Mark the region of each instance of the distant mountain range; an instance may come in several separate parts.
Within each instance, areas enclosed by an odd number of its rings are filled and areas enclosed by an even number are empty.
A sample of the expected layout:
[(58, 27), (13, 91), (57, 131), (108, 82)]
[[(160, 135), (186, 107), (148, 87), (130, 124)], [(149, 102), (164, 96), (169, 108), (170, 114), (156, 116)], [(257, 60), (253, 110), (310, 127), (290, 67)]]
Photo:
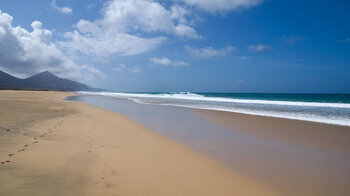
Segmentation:
[(45, 90), (68, 91), (103, 91), (103, 89), (95, 88), (89, 86), (75, 81), (60, 78), (53, 74), (47, 71), (34, 75), (25, 79), (20, 79), (2, 71), (0, 71), (0, 89), (5, 90), (3, 89), (26, 90)]

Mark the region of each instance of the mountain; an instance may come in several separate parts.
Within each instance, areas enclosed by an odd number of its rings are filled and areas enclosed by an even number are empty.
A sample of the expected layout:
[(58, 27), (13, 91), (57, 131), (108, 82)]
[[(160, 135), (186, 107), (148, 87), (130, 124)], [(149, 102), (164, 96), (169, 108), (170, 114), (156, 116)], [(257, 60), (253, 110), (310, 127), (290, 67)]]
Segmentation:
[(0, 89), (11, 89), (34, 90), (46, 90), (69, 91), (102, 91), (103, 89), (94, 88), (84, 84), (74, 81), (60, 78), (53, 74), (47, 71), (40, 73), (25, 79), (20, 79), (10, 75), (0, 70)]
[(0, 89), (15, 89), (23, 85), (24, 84), (23, 80), (17, 78), (0, 70)]

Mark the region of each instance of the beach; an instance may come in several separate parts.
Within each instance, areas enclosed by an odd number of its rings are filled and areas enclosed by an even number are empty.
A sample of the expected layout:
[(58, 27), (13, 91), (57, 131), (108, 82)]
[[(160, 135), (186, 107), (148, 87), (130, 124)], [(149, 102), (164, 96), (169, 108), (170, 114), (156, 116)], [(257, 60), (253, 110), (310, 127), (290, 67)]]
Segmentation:
[(54, 0), (38, 1), (12, 0), (0, 2), (0, 196), (215, 196), (350, 196), (350, 26), (346, 25), (350, 19), (350, 1), (319, 1), (221, 0), (90, 0), (86, 1), (68, 0)]
[(279, 118), (268, 117), (227, 112), (203, 110), (196, 110), (193, 112), (209, 121), (234, 129), (234, 130), (243, 132), (246, 134), (252, 135), (270, 140), (293, 144), (300, 146), (311, 147), (317, 149), (331, 151), (341, 153), (350, 153), (350, 127), (325, 124), (298, 120), (294, 120)]
[(0, 154), (2, 164), (0, 166), (0, 195), (236, 195), (276, 195), (273, 191), (266, 188), (253, 180), (235, 173), (205, 156), (195, 152), (178, 143), (170, 141), (123, 116), (82, 103), (64, 101), (65, 97), (74, 93), (20, 91), (1, 91), (0, 96), (1, 119), (0, 123), (1, 131)]
[[(239, 157), (229, 158), (229, 163), (233, 165), (239, 165), (233, 170), (240, 171), (269, 187), (273, 187), (282, 195), (348, 195), (350, 191), (349, 185), (350, 175), (350, 127), (333, 125), (304, 121), (251, 115), (228, 112), (201, 110), (193, 110), (194, 113), (213, 123), (226, 127), (234, 131), (240, 132), (253, 137), (261, 138), (271, 143), (279, 143), (282, 149), (277, 150), (273, 149), (262, 151), (251, 146), (256, 151), (260, 151), (260, 154), (256, 154), (248, 161)], [(285, 150), (282, 146), (286, 146)]]
[[(74, 101), (83, 102), (121, 114), (145, 126), (149, 129), (165, 137), (182, 144), (191, 149), (218, 161), (227, 168), (248, 178), (281, 195), (348, 195), (350, 178), (349, 127), (309, 121), (288, 119), (229, 112), (154, 104), (143, 104), (133, 100), (105, 96), (87, 95), (83, 94), (78, 96), (70, 97)], [(181, 102), (177, 100), (170, 100), (174, 102)]]
[[(75, 102), (64, 99), (75, 94), (68, 92), (38, 91), (0, 91), (0, 195), (331, 195), (349, 195), (349, 168), (349, 127), (337, 126), (308, 122), (204, 110), (180, 109), (161, 106), (160, 114), (164, 119), (169, 118), (164, 111), (178, 115), (177, 125), (184, 121), (179, 114), (194, 124), (207, 123), (198, 128), (187, 121), (189, 127), (195, 131), (190, 139), (180, 140), (188, 135), (173, 136), (152, 129), (127, 113), (118, 113), (80, 102)], [(137, 114), (143, 117), (151, 116), (160, 119), (155, 106), (133, 103), (117, 102), (129, 112), (135, 108)], [(221, 134), (230, 141), (222, 142), (223, 148), (218, 144), (221, 140), (215, 141), (213, 146), (208, 139), (212, 134), (201, 138), (200, 133), (204, 135), (208, 127)], [(174, 125), (167, 121), (163, 128), (171, 130)], [(103, 99), (106, 108), (114, 108)], [(186, 143), (187, 140), (197, 140), (198, 143)], [(109, 99), (113, 103), (119, 100)], [(156, 121), (150, 121), (153, 126)]]

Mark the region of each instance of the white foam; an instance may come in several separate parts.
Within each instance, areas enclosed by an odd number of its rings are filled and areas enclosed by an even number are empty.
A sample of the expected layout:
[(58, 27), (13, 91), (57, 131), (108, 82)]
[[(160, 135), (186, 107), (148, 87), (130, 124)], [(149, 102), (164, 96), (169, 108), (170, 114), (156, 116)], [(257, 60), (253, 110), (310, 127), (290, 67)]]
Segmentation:
[[(301, 107), (324, 107), (337, 109), (339, 108), (348, 109), (350, 108), (350, 104), (334, 103), (305, 102), (281, 101), (260, 100), (238, 99), (214, 97), (206, 97), (198, 94), (181, 92), (182, 93), (164, 94), (150, 94), (142, 93), (144, 94), (122, 93), (96, 92), (79, 92), (83, 94), (94, 95), (99, 95), (119, 98), (128, 99), (138, 103), (147, 104), (153, 104), (154, 99), (164, 99), (165, 103), (158, 103), (156, 104), (197, 109), (201, 109), (232, 112), (253, 115), (272, 117), (308, 121), (329, 124), (345, 126), (350, 126), (350, 118), (342, 116), (326, 116), (310, 113), (300, 113), (284, 111), (270, 111), (254, 110), (254, 107), (244, 108), (225, 107), (219, 104), (220, 102), (231, 103), (257, 104), (270, 105), (290, 106)], [(194, 101), (193, 104), (187, 102), (183, 103), (175, 100), (190, 100)], [(168, 100), (174, 100), (173, 102)]]
[(344, 103), (333, 103), (311, 102), (289, 101), (278, 101), (268, 100), (246, 99), (223, 98), (221, 97), (207, 97), (193, 93), (184, 93), (162, 94), (154, 94), (136, 93), (138, 94), (130, 93), (120, 93), (98, 92), (80, 92), (86, 94), (91, 94), (108, 96), (122, 98), (145, 98), (168, 99), (188, 100), (199, 101), (215, 102), (234, 103), (254, 104), (269, 105), (293, 106), (306, 107), (324, 107), (339, 108), (343, 108), (350, 109), (350, 104)]
[[(288, 112), (283, 112), (259, 111), (249, 110), (239, 109), (217, 108), (218, 107), (197, 106), (190, 105), (168, 104), (163, 104), (161, 105), (165, 105), (181, 107), (196, 109), (201, 109), (210, 110), (221, 111), (238, 113), (245, 114), (260, 116), (262, 116), (280, 118), (307, 121), (320, 123), (345, 126), (350, 126), (350, 119), (343, 118), (341, 119), (337, 118), (337, 119), (330, 117), (326, 117), (318, 115), (304, 114), (300, 114)], [(141, 103), (143, 102), (138, 102)]]

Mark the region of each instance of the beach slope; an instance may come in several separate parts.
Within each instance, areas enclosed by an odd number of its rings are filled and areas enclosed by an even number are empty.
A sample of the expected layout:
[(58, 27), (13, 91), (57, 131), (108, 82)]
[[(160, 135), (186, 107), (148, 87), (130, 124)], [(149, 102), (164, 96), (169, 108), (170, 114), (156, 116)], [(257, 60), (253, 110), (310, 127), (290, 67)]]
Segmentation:
[(273, 191), (250, 179), (233, 172), (201, 154), (192, 151), (181, 144), (169, 140), (151, 131), (123, 116), (82, 103), (66, 101), (63, 98), (74, 94), (61, 92), (7, 91), (0, 91), (0, 98), (0, 195), (276, 195)]

